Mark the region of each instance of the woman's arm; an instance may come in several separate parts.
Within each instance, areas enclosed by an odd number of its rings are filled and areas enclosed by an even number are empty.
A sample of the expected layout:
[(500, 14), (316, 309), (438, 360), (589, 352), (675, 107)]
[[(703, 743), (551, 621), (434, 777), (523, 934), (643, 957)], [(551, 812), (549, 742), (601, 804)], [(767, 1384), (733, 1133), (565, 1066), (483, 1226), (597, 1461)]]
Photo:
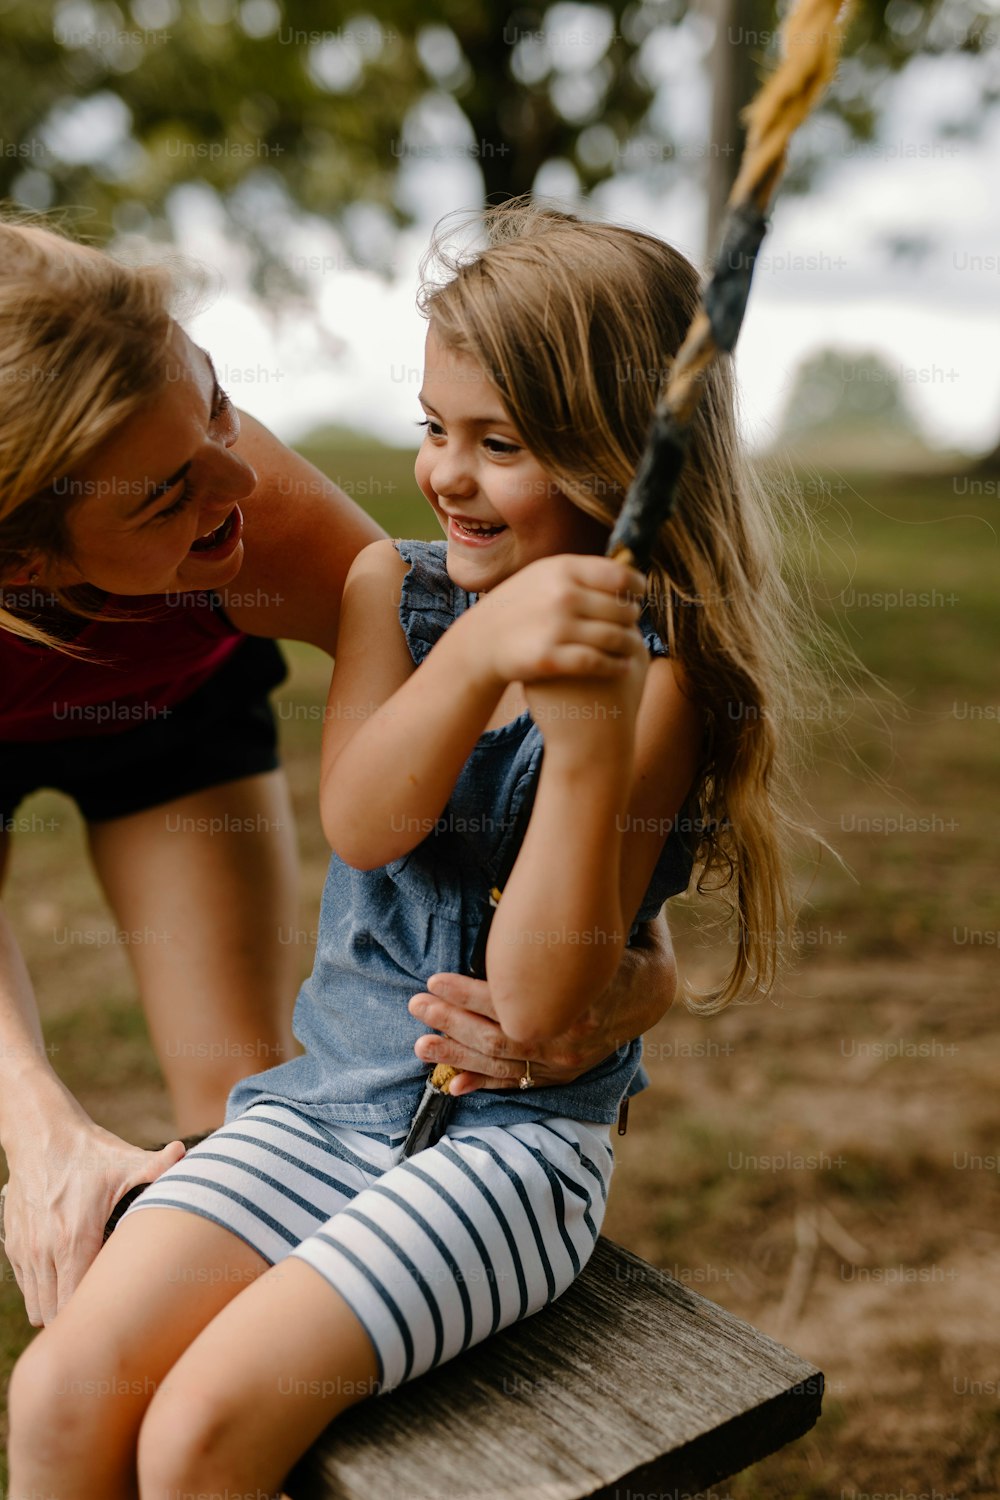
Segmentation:
[(245, 523), (245, 561), (235, 580), (220, 592), (227, 615), (238, 628), (250, 634), (307, 641), (334, 655), (342, 596), (348, 571), (361, 549), (384, 535), (382, 528), (331, 481), (303, 457), (284, 445), (256, 420), (240, 412), (241, 430), (235, 449), (257, 470), (258, 482), (250, 497), (241, 502)]
[[(637, 655), (632, 684), (548, 684), (528, 691), (532, 710), (541, 721), (547, 747), (531, 822), (491, 928), (487, 957), (493, 1003), (503, 1031), (531, 1046), (565, 1032), (605, 990), (615, 972), (629, 931), (662, 849), (664, 823), (678, 812), (695, 773), (701, 726), (699, 712), (681, 691), (672, 661), (658, 658), (647, 670)], [(635, 634), (643, 659), (646, 649)]]
[(51, 1321), (76, 1287), (101, 1247), (104, 1225), (115, 1202), (131, 1187), (153, 1179), (184, 1154), (178, 1141), (155, 1153), (131, 1147), (94, 1123), (56, 1075), (47, 1056), (27, 968), (6, 918), (0, 909), (0, 1138), (8, 1162), (9, 1178), (4, 1209), (4, 1248), (24, 1298), (28, 1319), (35, 1327)]

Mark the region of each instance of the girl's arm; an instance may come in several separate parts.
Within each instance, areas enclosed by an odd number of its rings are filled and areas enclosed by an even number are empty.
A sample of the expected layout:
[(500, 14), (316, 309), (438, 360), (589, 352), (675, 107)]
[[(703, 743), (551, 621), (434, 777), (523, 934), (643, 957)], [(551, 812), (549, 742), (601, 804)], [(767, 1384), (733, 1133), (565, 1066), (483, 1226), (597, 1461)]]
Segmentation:
[[(561, 1035), (535, 1044), (530, 1057), (533, 1076), (545, 1084), (568, 1084), (597, 1065), (625, 1041), (649, 1031), (662, 1020), (675, 1000), (677, 969), (667, 921), (661, 912), (653, 922), (641, 924), (633, 943), (626, 947), (612, 984)], [(433, 1030), (416, 1042), (416, 1053), (423, 1061), (448, 1063), (460, 1070), (448, 1090), (455, 1096), (483, 1088), (517, 1087), (524, 1070), (524, 1045), (508, 1038), (499, 1025), (487, 983), (466, 976), (446, 973), (429, 976), (426, 990), (414, 996), (408, 1009)]]
[[(699, 712), (681, 690), (673, 662), (662, 657), (647, 665), (636, 658), (642, 702), (629, 701), (629, 685), (589, 683), (549, 684), (528, 691), (529, 700), (545, 737), (545, 752), (534, 809), (520, 854), (494, 917), (486, 954), (493, 1005), (503, 1031), (531, 1046), (565, 1032), (602, 993), (616, 972), (626, 939), (662, 849), (665, 828), (680, 809), (695, 774), (702, 727)], [(646, 648), (635, 634), (643, 659)]]
[(327, 707), (321, 773), (321, 817), (326, 837), (339, 856), (356, 868), (373, 868), (401, 857), (423, 839), (440, 816), (464, 764), (509, 682), (580, 673), (619, 675), (633, 630), (638, 607), (627, 600), (625, 591), (637, 589), (639, 575), (604, 558), (569, 555), (541, 559), (513, 575), (455, 620), (419, 667), (415, 669), (398, 620), (400, 592), (407, 567), (388, 541), (367, 547), (352, 567), (344, 593), (340, 648)]
[(346, 862), (358, 868), (374, 868), (402, 856), (422, 840), (444, 808), (463, 764), (502, 693), (502, 685), (474, 668), (464, 615), (444, 635), (418, 670), (413, 663), (399, 620), (400, 592), (408, 567), (389, 540), (366, 547), (353, 564), (345, 586), (341, 620), (341, 641), (327, 705), (323, 739), (320, 788), (321, 822), (330, 845)]

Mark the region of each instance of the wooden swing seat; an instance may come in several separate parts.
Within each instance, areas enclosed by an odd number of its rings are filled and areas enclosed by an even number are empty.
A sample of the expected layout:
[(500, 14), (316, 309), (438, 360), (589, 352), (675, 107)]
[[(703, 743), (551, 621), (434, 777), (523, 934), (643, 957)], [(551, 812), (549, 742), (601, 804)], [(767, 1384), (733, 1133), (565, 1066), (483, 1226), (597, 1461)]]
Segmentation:
[(809, 1363), (661, 1270), (602, 1237), (583, 1274), (556, 1303), (418, 1380), (356, 1406), (331, 1425), (287, 1479), (285, 1489), (291, 1500), (652, 1500), (685, 1500), (808, 1432), (820, 1414), (824, 1376)]

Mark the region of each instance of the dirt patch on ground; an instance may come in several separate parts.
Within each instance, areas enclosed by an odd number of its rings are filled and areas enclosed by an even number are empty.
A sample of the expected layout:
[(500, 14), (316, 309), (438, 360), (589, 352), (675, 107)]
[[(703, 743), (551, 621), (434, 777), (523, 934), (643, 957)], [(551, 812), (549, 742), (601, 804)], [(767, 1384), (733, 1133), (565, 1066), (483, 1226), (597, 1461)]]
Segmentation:
[(633, 1103), (628, 1137), (618, 1144), (618, 1170), (605, 1231), (814, 1362), (827, 1376), (824, 1416), (810, 1436), (728, 1483), (734, 1500), (762, 1497), (911, 1500), (916, 1496), (996, 1496), (1000, 1452), (998, 1329), (1000, 1325), (1000, 1216), (996, 1213), (1000, 1148), (995, 1091), (999, 1045), (993, 1014), (996, 976), (990, 956), (966, 954), (952, 965), (807, 959), (779, 1005), (764, 1004), (702, 1019), (675, 1008), (649, 1040), (651, 1091)]

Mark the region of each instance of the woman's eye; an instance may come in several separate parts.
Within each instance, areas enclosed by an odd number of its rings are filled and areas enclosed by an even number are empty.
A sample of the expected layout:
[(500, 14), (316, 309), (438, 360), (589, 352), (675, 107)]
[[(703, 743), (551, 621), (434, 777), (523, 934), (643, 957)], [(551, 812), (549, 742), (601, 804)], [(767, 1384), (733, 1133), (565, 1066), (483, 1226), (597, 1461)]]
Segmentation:
[(499, 454), (512, 454), (520, 451), (520, 446), (516, 444), (510, 443), (494, 438), (486, 438), (483, 445), (491, 452)]
[(429, 435), (436, 437), (441, 437), (445, 435), (444, 430), (440, 423), (430, 418), (426, 418), (417, 422), (417, 425), (426, 429)]
[(158, 513), (152, 518), (153, 523), (165, 521), (178, 514), (186, 508), (193, 498), (194, 493), (189, 485), (185, 483), (178, 500), (168, 507)]
[(216, 387), (209, 421), (214, 422), (224, 415), (229, 413), (232, 408), (231, 397), (220, 387)]

